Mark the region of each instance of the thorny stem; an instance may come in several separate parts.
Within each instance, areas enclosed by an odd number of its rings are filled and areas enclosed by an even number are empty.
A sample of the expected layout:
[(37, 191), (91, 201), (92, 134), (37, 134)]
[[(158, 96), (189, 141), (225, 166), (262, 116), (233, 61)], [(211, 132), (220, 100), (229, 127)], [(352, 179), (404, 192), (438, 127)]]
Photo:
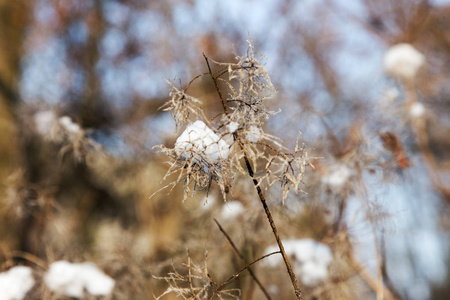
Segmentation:
[[(267, 204), (263, 193), (259, 185), (258, 180), (254, 176), (254, 172), (249, 161), (246, 153), (244, 151), (244, 158), (249, 176), (252, 178), (253, 182), (258, 194), (260, 200), (262, 204), (269, 222), (277, 242), (279, 248), (286, 266), (289, 276), (293, 286), (295, 294), (298, 300), (303, 300), (301, 290), (299, 289), (296, 277), (293, 271), (283, 245), (279, 236), (277, 228), (275, 224), (271, 213)], [(214, 82), (216, 90), (218, 94), (222, 104), (225, 114), (228, 115), (228, 108), (224, 100), (220, 89), (217, 82), (217, 79), (212, 72), (208, 59), (203, 52), (204, 59), (205, 58), (210, 75)], [(237, 137), (236, 132), (233, 135), (236, 140)], [(242, 150), (244, 145), (240, 144)]]
[[(216, 219), (214, 219), (215, 222), (219, 228), (219, 230), (223, 233), (235, 252), (241, 259), (245, 264), (248, 264), (248, 262), (243, 255), (242, 255), (233, 242), (230, 237)], [(262, 284), (256, 276), (251, 268), (248, 268), (248, 271), (254, 280), (258, 285), (268, 300), (272, 300), (269, 294)]]

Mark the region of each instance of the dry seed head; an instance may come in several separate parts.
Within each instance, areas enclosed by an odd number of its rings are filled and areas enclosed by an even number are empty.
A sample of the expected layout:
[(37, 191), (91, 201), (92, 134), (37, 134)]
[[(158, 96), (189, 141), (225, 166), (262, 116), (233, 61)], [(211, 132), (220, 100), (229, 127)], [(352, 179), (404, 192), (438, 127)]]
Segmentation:
[(217, 285), (210, 278), (206, 257), (204, 263), (200, 265), (193, 262), (188, 255), (188, 262), (183, 264), (183, 268), (177, 269), (172, 263), (172, 271), (168, 273), (166, 277), (156, 277), (157, 279), (164, 280), (169, 284), (169, 287), (159, 296), (155, 299), (158, 300), (168, 294), (173, 293), (178, 297), (185, 300), (196, 299), (218, 299), (222, 300), (229, 299), (240, 299), (240, 290), (236, 289), (222, 289), (216, 292), (213, 298), (210, 297)]
[(195, 119), (198, 119), (200, 115), (200, 109), (197, 105), (201, 104), (201, 101), (185, 93), (185, 91), (180, 90), (173, 84), (175, 83), (165, 80), (170, 85), (171, 89), (169, 95), (171, 97), (169, 101), (164, 104), (161, 108), (165, 111), (169, 111), (172, 116), (175, 120), (177, 129), (188, 121), (192, 114), (195, 116)]
[(255, 52), (253, 44), (250, 38), (247, 41), (249, 45), (246, 56), (235, 56), (238, 62), (234, 64), (228, 64), (229, 80), (238, 79), (239, 81), (239, 96), (244, 94), (249, 95), (261, 96), (262, 92), (266, 92), (269, 90), (273, 92), (276, 91), (272, 84), (266, 67), (260, 62), (265, 56), (257, 52)]
[[(168, 82), (171, 86), (170, 99), (162, 108), (170, 112), (178, 126), (183, 125), (192, 114), (196, 117), (195, 122), (187, 127), (185, 131), (179, 136), (173, 149), (162, 146), (157, 147), (169, 157), (170, 167), (164, 179), (173, 174), (178, 173), (177, 180), (165, 186), (173, 186), (179, 182), (184, 182), (184, 200), (193, 195), (196, 190), (209, 189), (212, 181), (217, 182), (225, 199), (233, 178), (232, 174), (237, 171), (243, 174), (248, 174), (246, 168), (243, 164), (244, 156), (249, 160), (260, 185), (265, 185), (267, 189), (276, 182), (281, 183), (283, 203), (287, 197), (289, 190), (299, 191), (299, 186), (306, 168), (310, 164), (305, 147), (298, 147), (298, 140), (294, 152), (287, 152), (278, 138), (265, 133), (262, 126), (274, 112), (269, 111), (265, 106), (265, 102), (271, 98), (275, 91), (266, 68), (260, 61), (264, 56), (256, 52), (249, 38), (249, 46), (246, 56), (236, 56), (237, 63), (227, 63), (213, 62), (218, 65), (227, 66), (212, 77), (226, 84), (230, 91), (229, 95), (224, 101), (229, 110), (219, 118), (215, 120), (218, 130), (208, 126), (198, 119), (204, 119), (202, 110), (197, 105), (200, 101), (186, 94), (186, 89), (177, 89), (172, 82)], [(228, 72), (228, 81), (220, 77)], [(235, 90), (234, 85), (240, 87)]]
[[(197, 121), (188, 126), (182, 134), (178, 138), (173, 149), (159, 146), (160, 151), (164, 152), (170, 159), (168, 162), (170, 167), (166, 175), (163, 180), (170, 175), (178, 172), (178, 177), (175, 183), (180, 182), (184, 182), (184, 197), (183, 201), (199, 190), (209, 189), (212, 181), (217, 182), (225, 199), (227, 191), (232, 179), (228, 158), (229, 152), (229, 145), (202, 121)], [(170, 182), (168, 186), (173, 185)]]
[(185, 131), (179, 136), (175, 144), (175, 150), (178, 156), (188, 157), (193, 156), (193, 159), (197, 159), (195, 153), (199, 153), (209, 158), (212, 162), (216, 162), (219, 160), (225, 160), (228, 158), (229, 150), (229, 145), (212, 131), (204, 122), (198, 120), (187, 127)]

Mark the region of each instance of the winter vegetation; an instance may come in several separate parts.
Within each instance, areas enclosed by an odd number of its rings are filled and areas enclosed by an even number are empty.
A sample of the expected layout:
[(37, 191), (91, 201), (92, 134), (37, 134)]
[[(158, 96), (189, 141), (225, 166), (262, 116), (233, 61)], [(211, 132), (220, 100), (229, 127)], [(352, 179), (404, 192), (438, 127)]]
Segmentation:
[(441, 300), (450, 298), (450, 105), (450, 37), (450, 5), (442, 0), (307, 0), (303, 1), (197, 0), (150, 1), (90, 0), (83, 1), (1, 0), (0, 51), (0, 300), (57, 299), (260, 300), (329, 300), (352, 299), (385, 300)]

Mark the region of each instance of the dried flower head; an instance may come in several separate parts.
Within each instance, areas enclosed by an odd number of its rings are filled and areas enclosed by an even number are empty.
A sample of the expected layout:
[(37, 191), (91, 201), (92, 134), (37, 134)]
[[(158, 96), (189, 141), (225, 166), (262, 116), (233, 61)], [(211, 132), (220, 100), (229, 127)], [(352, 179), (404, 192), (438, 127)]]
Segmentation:
[[(212, 181), (217, 182), (226, 201), (226, 195), (233, 179), (232, 175), (238, 171), (248, 175), (248, 166), (242, 163), (246, 159), (251, 165), (253, 176), (268, 187), (276, 182), (280, 182), (282, 187), (282, 201), (286, 199), (289, 190), (299, 191), (299, 185), (302, 179), (306, 166), (310, 165), (305, 148), (298, 146), (298, 141), (293, 152), (286, 152), (279, 139), (264, 132), (263, 125), (274, 112), (267, 110), (265, 102), (273, 97), (275, 91), (266, 68), (260, 61), (265, 57), (255, 51), (251, 40), (248, 39), (249, 47), (245, 56), (236, 56), (237, 63), (229, 63), (213, 62), (218, 65), (227, 67), (212, 74), (208, 59), (205, 57), (210, 72), (195, 77), (189, 84), (201, 76), (210, 75), (215, 83), (219, 81), (225, 83), (229, 89), (229, 94), (225, 99), (217, 84), (216, 88), (224, 110), (221, 118), (215, 118), (216, 128), (211, 124), (206, 125), (201, 119), (207, 120), (200, 108), (196, 106), (200, 101), (187, 95), (185, 91), (190, 87), (179, 90), (170, 82), (172, 89), (170, 93), (171, 99), (162, 107), (170, 112), (178, 126), (182, 125), (192, 113), (197, 118), (194, 123), (190, 124), (178, 138), (173, 149), (158, 145), (160, 150), (170, 158), (169, 163), (170, 167), (164, 179), (178, 171), (178, 178), (175, 182), (169, 183), (166, 187), (173, 185), (178, 182), (184, 182), (185, 199), (199, 189), (209, 189)], [(221, 78), (228, 72), (228, 80)]]
[(172, 264), (173, 271), (168, 273), (168, 275), (164, 277), (157, 277), (155, 278), (165, 280), (169, 285), (165, 292), (155, 299), (157, 300), (166, 295), (171, 293), (175, 293), (177, 297), (185, 300), (194, 299), (218, 299), (222, 300), (229, 299), (240, 299), (240, 290), (236, 289), (227, 289), (215, 290), (216, 284), (211, 279), (208, 270), (206, 259), (202, 265), (194, 263), (188, 255), (188, 262), (183, 265), (183, 270), (179, 270)]
[[(202, 121), (197, 121), (192, 124), (191, 123), (178, 138), (173, 149), (167, 148), (163, 146), (159, 146), (160, 150), (166, 154), (170, 159), (170, 168), (164, 179), (175, 172), (179, 172), (178, 180), (176, 182), (184, 181), (185, 192), (184, 201), (190, 195), (197, 190), (202, 190), (210, 187), (212, 180), (216, 181), (225, 195), (227, 189), (231, 180), (231, 174), (226, 171), (229, 170), (228, 156), (229, 154), (229, 145), (215, 133)], [(190, 186), (193, 182), (193, 188)]]
[(260, 61), (266, 57), (260, 53), (255, 51), (251, 38), (247, 40), (249, 47), (245, 56), (236, 56), (238, 63), (229, 63), (228, 66), (229, 80), (238, 79), (239, 83), (239, 95), (252, 95), (259, 96), (263, 93), (267, 92), (268, 89), (274, 93), (275, 89), (272, 84), (266, 67)]
[(174, 83), (166, 80), (167, 83), (171, 86), (171, 90), (169, 94), (170, 100), (161, 107), (165, 111), (169, 111), (174, 119), (175, 120), (177, 129), (188, 121), (191, 115), (194, 115), (197, 119), (200, 114), (200, 110), (197, 105), (201, 104), (201, 101), (185, 93), (185, 90), (181, 90), (175, 87)]

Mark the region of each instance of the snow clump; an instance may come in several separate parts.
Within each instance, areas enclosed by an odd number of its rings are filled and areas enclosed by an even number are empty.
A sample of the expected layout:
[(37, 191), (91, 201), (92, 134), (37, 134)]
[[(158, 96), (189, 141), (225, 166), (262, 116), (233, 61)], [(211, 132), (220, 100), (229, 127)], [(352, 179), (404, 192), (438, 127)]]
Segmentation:
[[(284, 248), (286, 253), (289, 257), (293, 257), (293, 267), (294, 271), (300, 278), (303, 283), (308, 286), (313, 286), (318, 284), (327, 278), (328, 274), (328, 265), (333, 261), (332, 252), (328, 246), (311, 239), (305, 238), (307, 239), (300, 239), (283, 241)], [(270, 267), (274, 267), (283, 263), (281, 254), (279, 255), (273, 255), (266, 258), (266, 261)], [(268, 254), (272, 252), (279, 251), (278, 245), (272, 245), (265, 250), (265, 254)]]
[(236, 132), (236, 131), (239, 127), (239, 123), (235, 122), (230, 122), (227, 126), (227, 128), (229, 132), (229, 133), (233, 133)]
[(419, 102), (414, 102), (410, 107), (409, 111), (411, 116), (416, 118), (420, 117), (424, 115), (426, 110), (423, 104)]
[(49, 269), (44, 279), (47, 286), (50, 290), (57, 293), (61, 293), (69, 297), (82, 298), (83, 296), (84, 289), (86, 289), (88, 293), (94, 296), (106, 296), (110, 294), (114, 288), (115, 282), (113, 279), (106, 275), (93, 264), (88, 262), (82, 263), (72, 263), (65, 261), (58, 261), (51, 264)]
[(183, 133), (177, 138), (175, 145), (175, 150), (177, 155), (183, 157), (193, 157), (196, 161), (200, 160), (200, 157), (206, 157), (213, 162), (217, 162), (220, 160), (227, 160), (229, 152), (229, 145), (209, 128), (203, 121), (197, 121), (187, 127)]
[(35, 282), (32, 273), (32, 269), (28, 267), (22, 266), (17, 266), (10, 269), (6, 272), (0, 273), (0, 300), (22, 300), (33, 286)]
[(344, 186), (347, 181), (348, 181), (352, 174), (352, 171), (346, 166), (341, 164), (337, 164), (330, 167), (328, 174), (324, 175), (321, 179), (323, 183), (330, 186), (334, 188), (340, 188)]
[(256, 126), (253, 125), (249, 127), (246, 136), (248, 141), (252, 143), (255, 143), (262, 139), (262, 134), (261, 129)]
[(34, 114), (34, 122), (38, 133), (43, 136), (48, 135), (53, 127), (56, 121), (57, 117), (54, 111), (50, 110), (45, 110), (47, 111), (40, 111)]
[(221, 217), (226, 220), (231, 219), (233, 219), (240, 215), (245, 209), (241, 202), (237, 201), (227, 201), (223, 206), (221, 212)]
[(410, 80), (414, 79), (416, 75), (419, 70), (425, 63), (425, 56), (413, 47), (411, 44), (402, 43), (393, 46), (389, 48), (384, 57), (384, 68), (387, 74), (392, 76), (398, 79)]
[(76, 123), (68, 116), (64, 116), (59, 119), (59, 121), (60, 125), (68, 132), (72, 134), (76, 134), (81, 132), (81, 130), (80, 126)]

